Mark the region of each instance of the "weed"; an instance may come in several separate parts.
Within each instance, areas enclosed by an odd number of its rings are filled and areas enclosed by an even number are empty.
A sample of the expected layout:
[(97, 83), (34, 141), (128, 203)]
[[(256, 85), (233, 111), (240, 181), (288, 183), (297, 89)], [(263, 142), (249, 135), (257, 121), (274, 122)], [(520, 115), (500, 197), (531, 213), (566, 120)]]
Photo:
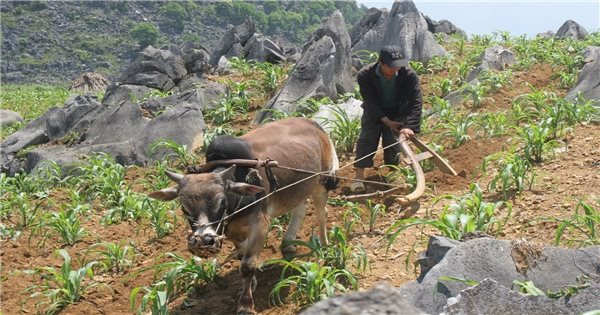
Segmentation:
[(331, 106), (331, 112), (334, 118), (334, 119), (324, 121), (326, 125), (332, 124), (330, 134), (335, 144), (336, 149), (344, 153), (352, 153), (354, 150), (354, 146), (359, 136), (361, 128), (360, 118), (355, 117), (351, 118), (344, 109), (338, 106)]

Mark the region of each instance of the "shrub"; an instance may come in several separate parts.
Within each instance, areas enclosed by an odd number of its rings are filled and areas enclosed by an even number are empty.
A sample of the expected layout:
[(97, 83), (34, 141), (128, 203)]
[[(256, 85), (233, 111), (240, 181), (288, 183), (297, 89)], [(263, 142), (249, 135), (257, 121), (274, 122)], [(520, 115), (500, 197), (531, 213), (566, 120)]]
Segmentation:
[(131, 29), (130, 34), (134, 40), (136, 40), (140, 46), (140, 48), (144, 48), (150, 45), (154, 45), (157, 41), (160, 35), (159, 31), (153, 24), (146, 22), (139, 22)]

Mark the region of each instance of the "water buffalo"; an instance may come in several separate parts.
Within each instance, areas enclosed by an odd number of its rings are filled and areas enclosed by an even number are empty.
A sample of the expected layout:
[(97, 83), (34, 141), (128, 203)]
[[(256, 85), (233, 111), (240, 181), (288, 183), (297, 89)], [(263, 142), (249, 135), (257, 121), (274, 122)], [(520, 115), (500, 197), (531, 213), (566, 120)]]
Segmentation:
[[(288, 189), (281, 189), (259, 202), (231, 217), (225, 225), (217, 223), (225, 216), (248, 205), (272, 191), (272, 182), (264, 168), (255, 169), (245, 166), (217, 167), (206, 173), (184, 175), (168, 172), (167, 174), (176, 185), (150, 194), (154, 199), (171, 200), (179, 197), (183, 212), (189, 222), (192, 232), (187, 238), (189, 251), (197, 255), (205, 254), (207, 250), (220, 248), (223, 233), (236, 247), (238, 256), (241, 260), (240, 270), (243, 278), (243, 289), (237, 312), (245, 314), (255, 314), (252, 292), (256, 284), (255, 274), (258, 256), (264, 245), (272, 218), (292, 211), (292, 216), (283, 241), (295, 239), (305, 217), (307, 197), (312, 197), (315, 209), (319, 235), (323, 244), (326, 244), (326, 204), (329, 190), (337, 184), (331, 175), (339, 168), (339, 162), (332, 142), (324, 130), (314, 121), (303, 118), (291, 118), (263, 125), (240, 137), (224, 136), (217, 137), (207, 148), (206, 162), (228, 159), (273, 159), (283, 168), (271, 168), (279, 188), (294, 184)], [(314, 176), (304, 181), (310, 174), (287, 169), (283, 166), (327, 175)]]

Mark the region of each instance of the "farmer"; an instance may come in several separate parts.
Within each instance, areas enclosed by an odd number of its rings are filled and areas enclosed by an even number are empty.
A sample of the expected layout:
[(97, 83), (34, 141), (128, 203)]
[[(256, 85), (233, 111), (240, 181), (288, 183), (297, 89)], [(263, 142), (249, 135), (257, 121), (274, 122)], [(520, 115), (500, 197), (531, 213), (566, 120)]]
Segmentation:
[[(422, 99), (418, 75), (408, 67), (408, 61), (400, 48), (396, 46), (386, 46), (381, 49), (378, 62), (366, 66), (358, 72), (357, 79), (363, 100), (363, 112), (361, 120), (361, 132), (357, 141), (355, 164), (355, 180), (351, 185), (352, 192), (358, 193), (366, 191), (363, 183), (365, 167), (373, 167), (373, 157), (381, 138), (385, 147), (396, 142), (399, 134), (404, 135), (408, 140), (420, 131), (420, 123), (422, 108)], [(396, 144), (384, 150), (384, 163), (390, 165), (395, 165), (399, 164), (400, 145)]]

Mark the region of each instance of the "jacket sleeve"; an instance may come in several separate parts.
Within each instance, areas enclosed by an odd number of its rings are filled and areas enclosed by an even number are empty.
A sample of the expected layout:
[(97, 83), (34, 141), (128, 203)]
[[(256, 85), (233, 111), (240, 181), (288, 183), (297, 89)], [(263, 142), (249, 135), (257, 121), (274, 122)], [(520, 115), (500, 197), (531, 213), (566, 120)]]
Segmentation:
[(357, 80), (362, 98), (364, 103), (360, 106), (364, 109), (363, 117), (370, 120), (379, 120), (384, 117), (386, 117), (386, 115), (381, 109), (378, 104), (378, 100), (375, 89), (373, 85), (374, 83), (370, 77), (368, 71), (361, 71), (357, 76)]
[(409, 88), (406, 90), (409, 91), (408, 103), (408, 107), (406, 113), (406, 126), (415, 132), (419, 133), (420, 129), (422, 109), (422, 96), (420, 88), (419, 79), (416, 73), (412, 72), (408, 80)]

